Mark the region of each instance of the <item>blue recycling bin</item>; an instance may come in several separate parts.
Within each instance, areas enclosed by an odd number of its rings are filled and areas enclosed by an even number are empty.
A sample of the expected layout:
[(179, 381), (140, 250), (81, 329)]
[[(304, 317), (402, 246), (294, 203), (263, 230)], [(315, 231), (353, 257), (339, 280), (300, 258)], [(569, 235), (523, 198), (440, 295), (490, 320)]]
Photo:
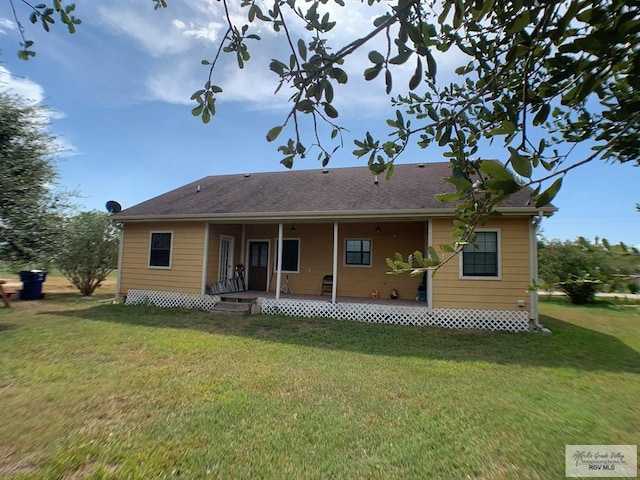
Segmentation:
[(20, 279), (23, 284), (23, 287), (18, 297), (22, 300), (37, 300), (43, 298), (44, 296), (42, 292), (42, 285), (46, 278), (47, 272), (40, 270), (24, 270), (20, 272)]

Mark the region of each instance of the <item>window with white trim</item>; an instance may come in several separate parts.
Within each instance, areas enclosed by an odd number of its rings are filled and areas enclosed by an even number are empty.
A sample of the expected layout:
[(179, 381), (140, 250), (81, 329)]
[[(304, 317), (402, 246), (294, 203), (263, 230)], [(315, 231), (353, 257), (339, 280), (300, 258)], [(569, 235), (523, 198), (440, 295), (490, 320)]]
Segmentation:
[(166, 268), (170, 268), (171, 262), (172, 232), (151, 232), (150, 239), (149, 262), (149, 267)]
[(461, 271), (462, 277), (476, 277), (497, 278), (500, 276), (499, 259), (499, 235), (497, 230), (491, 230), (489, 231), (476, 231), (475, 244), (469, 244), (465, 246), (462, 252), (462, 264)]
[(345, 265), (350, 266), (371, 266), (371, 253), (372, 241), (367, 239), (347, 239), (345, 246)]

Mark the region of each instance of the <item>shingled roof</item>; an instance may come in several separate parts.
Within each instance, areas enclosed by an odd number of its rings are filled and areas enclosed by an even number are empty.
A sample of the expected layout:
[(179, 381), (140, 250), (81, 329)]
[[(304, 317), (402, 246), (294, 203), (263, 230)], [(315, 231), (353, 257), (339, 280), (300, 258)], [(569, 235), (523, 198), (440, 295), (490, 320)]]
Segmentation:
[[(405, 218), (452, 214), (454, 206), (436, 201), (435, 194), (453, 191), (453, 186), (441, 179), (451, 174), (449, 162), (417, 164), (397, 164), (392, 180), (387, 181), (383, 174), (377, 181), (366, 166), (317, 170), (296, 170), (280, 172), (208, 176), (124, 210), (114, 216), (115, 221), (206, 218), (211, 221), (296, 219)], [(539, 211), (530, 205), (530, 189), (524, 189), (509, 198), (499, 209), (506, 213), (535, 214)], [(550, 215), (556, 208), (547, 205), (544, 212)]]

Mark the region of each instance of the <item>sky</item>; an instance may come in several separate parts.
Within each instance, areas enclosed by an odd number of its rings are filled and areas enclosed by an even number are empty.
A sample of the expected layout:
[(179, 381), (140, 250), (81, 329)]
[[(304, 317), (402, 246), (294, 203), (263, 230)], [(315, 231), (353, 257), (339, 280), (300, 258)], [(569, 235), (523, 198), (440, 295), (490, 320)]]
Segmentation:
[[(28, 21), (28, 9), (17, 0), (17, 14), (23, 21), (27, 38), (35, 41), (36, 57), (26, 62), (17, 58), (20, 37), (9, 2), (0, 2), (0, 87), (50, 108), (51, 121), (50, 130), (65, 151), (57, 159), (60, 187), (79, 192), (76, 202), (80, 210), (104, 210), (107, 200), (115, 200), (126, 208), (208, 175), (273, 171), (284, 171), (277, 148), (280, 143), (265, 141), (269, 129), (284, 122), (288, 109), (286, 87), (274, 96), (278, 79), (267, 67), (272, 58), (284, 58), (280, 37), (264, 26), (256, 32), (262, 37), (251, 49), (252, 58), (243, 70), (237, 69), (234, 56), (222, 56), (213, 82), (225, 89), (216, 104), (218, 112), (207, 125), (191, 115), (191, 94), (207, 82), (208, 68), (200, 60), (213, 58), (225, 28), (221, 2), (214, 0), (185, 0), (169, 2), (169, 8), (155, 11), (151, 1), (111, 0), (107, 2), (77, 2), (76, 15), (83, 20), (73, 36), (57, 23), (48, 34)], [(640, 213), (635, 210), (640, 200), (640, 168), (597, 160), (570, 172), (553, 204), (560, 210), (540, 224), (546, 239), (605, 238), (612, 242), (640, 246)], [(340, 112), (339, 123), (347, 129), (343, 138), (344, 147), (335, 154), (328, 167), (361, 166), (366, 162), (353, 156), (353, 141), (368, 132), (383, 140), (387, 134), (386, 119), (395, 115), (381, 81), (365, 82), (361, 75), (368, 62), (365, 55), (355, 56), (346, 67), (350, 80), (346, 88), (336, 89), (336, 104)], [(337, 8), (339, 22), (331, 40), (338, 47), (370, 30), (373, 19), (381, 13), (354, 1), (346, 10)], [(431, 147), (425, 151), (415, 147), (404, 152), (399, 163), (443, 161), (444, 150)], [(439, 81), (447, 81), (456, 60), (455, 56), (438, 56)], [(484, 158), (507, 159), (506, 148), (498, 143), (480, 152)], [(322, 168), (314, 153), (295, 163), (294, 169)], [(394, 86), (407, 85), (413, 66), (394, 71)], [(313, 144), (310, 125), (302, 125), (303, 143)], [(574, 152), (578, 160), (590, 152), (580, 147)], [(232, 18), (243, 14), (237, 6), (230, 10)], [(286, 139), (293, 133), (285, 130), (278, 140)], [(391, 93), (407, 93), (401, 87)]]

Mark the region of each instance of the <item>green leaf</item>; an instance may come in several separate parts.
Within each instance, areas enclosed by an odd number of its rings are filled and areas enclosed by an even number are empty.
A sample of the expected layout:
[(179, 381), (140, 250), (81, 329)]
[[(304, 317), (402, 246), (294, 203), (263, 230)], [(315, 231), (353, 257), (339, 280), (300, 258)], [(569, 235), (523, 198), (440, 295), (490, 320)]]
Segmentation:
[(441, 202), (444, 203), (454, 203), (458, 202), (461, 198), (461, 194), (457, 192), (455, 193), (448, 193), (436, 194), (435, 196), (436, 200)]
[(329, 75), (333, 78), (340, 84), (346, 84), (348, 80), (348, 78), (347, 74), (343, 69), (337, 68), (333, 68), (329, 71)]
[(273, 59), (270, 64), (269, 67), (272, 71), (281, 76), (284, 75), (285, 70), (288, 69), (288, 66), (282, 62), (275, 59)]
[(541, 107), (538, 111), (533, 120), (533, 125), (537, 126), (543, 124), (547, 119), (550, 112), (550, 105), (546, 103), (541, 106)]
[(511, 152), (510, 161), (513, 168), (515, 172), (519, 175), (523, 177), (530, 178), (532, 173), (532, 169), (531, 158), (520, 155), (516, 149), (512, 147), (508, 147), (509, 151)]
[(431, 259), (436, 261), (436, 262), (440, 263), (440, 259), (435, 249), (431, 246), (428, 249), (428, 254)]
[(206, 91), (201, 89), (193, 93), (191, 97), (190, 96), (191, 100), (194, 100), (199, 97), (203, 95), (202, 94)]
[(268, 142), (273, 142), (280, 134), (283, 129), (283, 126), (277, 126), (272, 128), (268, 131), (268, 132), (266, 137)]
[(442, 251), (446, 253), (451, 253), (455, 252), (455, 250), (453, 246), (449, 244), (440, 244), (439, 246)]
[(486, 190), (491, 193), (505, 194), (509, 195), (518, 191), (522, 188), (513, 178), (508, 179), (493, 179), (486, 182)]
[(400, 52), (397, 56), (393, 57), (389, 60), (389, 63), (396, 65), (400, 65), (405, 63), (411, 56), (413, 52), (412, 51), (407, 49)]
[(391, 180), (395, 172), (394, 165), (395, 164), (391, 163), (387, 170), (386, 176), (386, 180), (388, 181)]
[(447, 125), (444, 130), (444, 131), (438, 141), (438, 146), (443, 146), (447, 144), (450, 140), (452, 129), (451, 125)]
[(385, 83), (386, 87), (385, 91), (387, 95), (391, 93), (392, 87), (392, 75), (390, 70), (386, 68), (385, 73)]
[(306, 44), (303, 39), (299, 39), (298, 42), (298, 50), (302, 59), (306, 61), (307, 55), (307, 49)]
[(428, 50), (426, 54), (427, 62), (427, 71), (431, 79), (435, 81), (436, 77), (437, 68), (437, 64), (430, 50)]
[(373, 63), (379, 65), (383, 64), (385, 61), (385, 59), (383, 55), (377, 51), (370, 51), (368, 55), (369, 60)]
[(208, 108), (204, 108), (202, 112), (202, 122), (206, 124), (209, 123), (211, 115), (210, 116), (210, 112)]
[(417, 57), (417, 63), (416, 68), (413, 75), (410, 80), (409, 84), (409, 88), (410, 90), (414, 90), (420, 83), (422, 79), (422, 75), (423, 71), (422, 63), (420, 57)]
[(293, 167), (294, 156), (287, 156), (280, 161), (281, 164), (287, 168), (290, 169)]
[(194, 108), (193, 108), (191, 112), (193, 116), (200, 116), (202, 113), (204, 109), (204, 103), (200, 105)]
[(444, 180), (454, 185), (458, 191), (466, 192), (472, 190), (472, 183), (468, 179), (464, 177), (453, 176), (451, 177), (445, 177)]
[(483, 160), (480, 165), (479, 170), (484, 173), (490, 176), (494, 179), (501, 180), (513, 180), (513, 176), (511, 174), (503, 165), (496, 161), (488, 160)]
[(393, 271), (395, 272), (397, 269), (397, 268), (394, 262), (391, 258), (386, 258), (386, 263), (389, 268)]
[(210, 94), (207, 98), (207, 100), (206, 104), (209, 111), (212, 116), (215, 115), (216, 110), (215, 105), (215, 98), (211, 95)]
[(299, 102), (296, 107), (297, 110), (307, 113), (311, 113), (314, 109), (314, 105), (312, 101), (307, 99), (304, 99)]
[(528, 26), (531, 21), (531, 12), (525, 9), (521, 14), (516, 17), (508, 28), (508, 33), (512, 34), (516, 34), (522, 31)]
[(383, 67), (376, 65), (376, 66), (368, 68), (364, 71), (364, 74), (365, 80), (369, 81), (375, 79), (378, 75)]
[(330, 104), (326, 102), (322, 105), (324, 106), (324, 110), (327, 116), (331, 118), (337, 118), (339, 114), (337, 110)]
[(536, 207), (542, 207), (550, 203), (555, 197), (559, 191), (562, 185), (562, 176), (554, 181), (552, 185), (536, 197)]
[(501, 123), (501, 126), (493, 129), (489, 131), (489, 136), (502, 135), (509, 135), (515, 132), (516, 127), (514, 123), (510, 121), (506, 120)]

